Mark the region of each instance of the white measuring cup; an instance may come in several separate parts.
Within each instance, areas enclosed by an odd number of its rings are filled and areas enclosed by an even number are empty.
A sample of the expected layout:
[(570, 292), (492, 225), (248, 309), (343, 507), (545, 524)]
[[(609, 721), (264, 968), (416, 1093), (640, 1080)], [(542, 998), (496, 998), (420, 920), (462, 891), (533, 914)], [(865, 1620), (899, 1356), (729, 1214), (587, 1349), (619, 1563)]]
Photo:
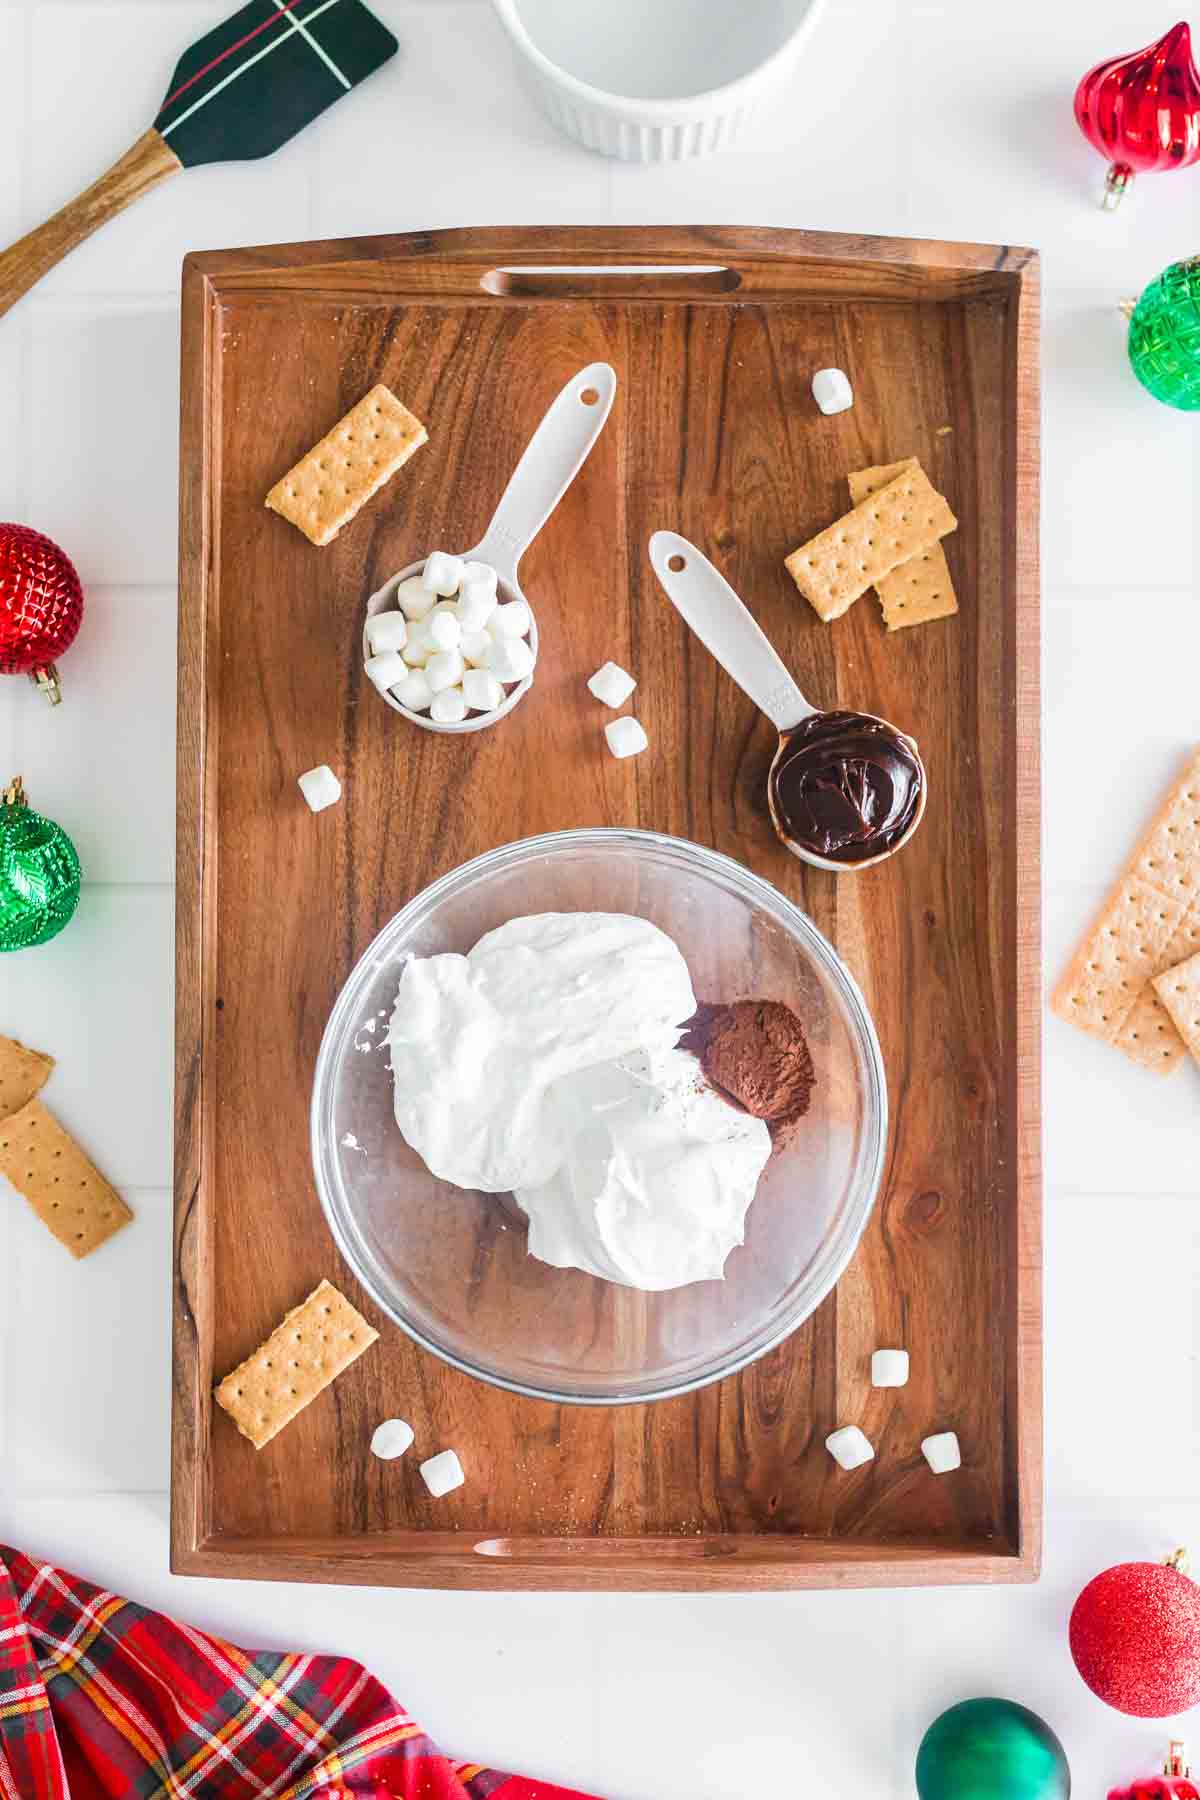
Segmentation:
[[(380, 697), (395, 711), (427, 731), (444, 734), (463, 734), (491, 727), (514, 710), (532, 686), (539, 645), (536, 612), (519, 585), (518, 570), (521, 557), (547, 521), (582, 466), (606, 423), (616, 393), (617, 375), (609, 364), (598, 362), (586, 366), (570, 379), (549, 407), (514, 470), (481, 541), (474, 548), (460, 553), (462, 560), (483, 562), (495, 569), (502, 601), (524, 600), (530, 609), (529, 645), (534, 657), (534, 671), (510, 689), (501, 705), (492, 712), (472, 714), (458, 723), (441, 723), (402, 704), (387, 690)], [(395, 592), (403, 581), (422, 572), (427, 559), (422, 557), (394, 574), (367, 602), (366, 619), (395, 608)], [(364, 620), (363, 651), (364, 662), (370, 653)]]
[(693, 544), (675, 532), (659, 531), (648, 541), (651, 565), (669, 600), (712, 655), (776, 729), (780, 737), (768, 779), (768, 802), (774, 828), (782, 843), (795, 855), (813, 866), (843, 875), (876, 866), (907, 844), (924, 816), (928, 781), (914, 740), (874, 714), (856, 715), (883, 724), (909, 748), (919, 773), (920, 787), (915, 813), (903, 835), (879, 854), (856, 861), (828, 859), (796, 841), (786, 830), (774, 804), (774, 771), (788, 747), (788, 736), (801, 724), (828, 711), (810, 703), (746, 607), (719, 571)]

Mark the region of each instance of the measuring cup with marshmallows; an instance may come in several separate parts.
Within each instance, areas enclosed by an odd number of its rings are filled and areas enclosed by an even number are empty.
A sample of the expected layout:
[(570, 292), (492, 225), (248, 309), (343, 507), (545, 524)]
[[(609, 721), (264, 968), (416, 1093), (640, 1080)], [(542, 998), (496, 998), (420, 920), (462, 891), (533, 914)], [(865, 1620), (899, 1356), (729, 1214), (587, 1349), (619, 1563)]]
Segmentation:
[[(454, 590), (445, 591), (458, 577), (459, 565), (469, 565), (466, 578), (487, 584), (486, 571), (495, 571), (498, 606), (493, 618), (506, 606), (521, 603), (520, 629), (510, 641), (510, 652), (518, 643), (526, 647), (521, 655), (505, 654), (503, 637), (491, 662), (504, 698), (487, 710), (468, 710), (462, 719), (442, 721), (403, 703), (389, 686), (376, 686), (388, 706), (425, 730), (460, 735), (489, 727), (512, 712), (531, 688), (538, 651), (538, 632), (535, 614), (519, 584), (518, 569), (523, 554), (552, 513), (587, 458), (608, 419), (618, 383), (614, 369), (606, 363), (592, 363), (574, 375), (551, 404), (520, 459), (479, 544), (455, 558), (439, 553), (411, 562), (369, 598), (363, 632), (363, 661), (371, 660), (370, 621), (398, 609), (401, 585), (425, 576), (427, 565), (437, 584), (424, 583), (430, 598), (429, 619), (438, 611), (439, 602), (455, 610)], [(481, 648), (480, 672), (488, 673), (489, 651)]]

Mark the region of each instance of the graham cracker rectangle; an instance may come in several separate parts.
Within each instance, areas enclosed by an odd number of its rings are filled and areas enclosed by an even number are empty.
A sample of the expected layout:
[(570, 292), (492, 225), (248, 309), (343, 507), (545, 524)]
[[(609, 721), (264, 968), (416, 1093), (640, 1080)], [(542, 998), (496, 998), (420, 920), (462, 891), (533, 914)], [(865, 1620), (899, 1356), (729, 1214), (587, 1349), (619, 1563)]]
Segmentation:
[[(1188, 1048), (1169, 1009), (1154, 986), (1160, 977), (1154, 977), (1150, 986), (1144, 988), (1113, 1040), (1114, 1045), (1135, 1060), (1163, 1075), (1169, 1073), (1184, 1060)], [(1161, 953), (1160, 960), (1168, 972), (1200, 950), (1200, 903), (1192, 902)]]
[(871, 466), (848, 474), (847, 478), (853, 504), (857, 506), (870, 495), (889, 485), (903, 473), (921, 467), (919, 460), (915, 455), (886, 464)]
[(427, 439), (426, 427), (381, 383), (364, 396), (270, 491), (264, 504), (294, 524), (318, 547), (326, 546)]
[(1192, 755), (1136, 849), (1092, 928), (1082, 942), (1052, 997), (1052, 1009), (1061, 1017), (1110, 1043), (1139, 1064), (1164, 1074), (1174, 1071), (1186, 1053), (1185, 1043), (1154, 979), (1184, 961), (1200, 947), (1200, 754)]
[(1147, 984), (1142, 990), (1111, 1040), (1112, 1045), (1133, 1061), (1158, 1074), (1170, 1074), (1185, 1057), (1186, 1049), (1169, 1012), (1162, 1003), (1152, 984)]
[(40, 1100), (36, 1098), (0, 1124), (0, 1172), (18, 1189), (53, 1235), (78, 1259), (86, 1257), (132, 1219), (132, 1211)]
[(1187, 960), (1200, 949), (1200, 903), (1194, 901), (1189, 907), (1163, 953), (1164, 966), (1168, 968)]
[(1153, 989), (1184, 1044), (1195, 1060), (1200, 1064), (1200, 953), (1154, 977)]
[(1144, 880), (1164, 893), (1194, 904), (1200, 897), (1200, 754), (1196, 755), (1167, 799), (1153, 823), (1136, 856), (1137, 871)]
[(376, 1340), (379, 1334), (329, 1281), (325, 1280), (299, 1305), (290, 1311), (265, 1342), (219, 1384), (214, 1393), (218, 1402), (257, 1450), (264, 1446)]
[[(881, 605), (884, 622), (890, 632), (956, 614), (959, 608), (946, 554), (939, 541), (922, 550), (888, 575), (881, 577), (875, 584)], [(856, 506), (909, 469), (919, 467), (917, 459), (913, 457), (891, 464), (872, 467), (848, 474), (848, 483), (852, 502)]]
[(839, 616), (869, 587), (956, 528), (957, 521), (944, 498), (934, 490), (918, 464), (913, 465), (785, 559), (785, 565), (800, 591), (826, 623)]
[(22, 1109), (38, 1094), (55, 1065), (53, 1057), (31, 1050), (13, 1038), (0, 1037), (0, 1120), (6, 1119)]
[(1083, 940), (1054, 997), (1055, 1010), (1085, 1031), (1109, 1041), (1115, 1036), (1143, 989), (1164, 965), (1165, 952), (1186, 912), (1181, 902), (1168, 898), (1130, 874), (1110, 896), (1089, 935)]

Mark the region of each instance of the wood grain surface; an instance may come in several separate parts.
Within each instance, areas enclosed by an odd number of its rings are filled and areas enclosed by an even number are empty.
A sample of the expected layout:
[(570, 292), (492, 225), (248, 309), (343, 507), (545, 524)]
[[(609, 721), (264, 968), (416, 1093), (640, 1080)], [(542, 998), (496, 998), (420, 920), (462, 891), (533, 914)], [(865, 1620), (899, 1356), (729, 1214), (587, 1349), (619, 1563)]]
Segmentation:
[(87, 188), (45, 222), (0, 252), (0, 316), (5, 313), (62, 259), (102, 225), (168, 177), (181, 171), (183, 164), (156, 129), (147, 129), (118, 161)]
[[(180, 1572), (409, 1585), (630, 1588), (737, 1588), (1033, 1579), (1041, 1541), (1037, 487), (1037, 259), (1026, 251), (764, 230), (554, 230), (456, 232), (201, 255), (185, 265), (181, 551), (173, 1563)], [(724, 850), (793, 897), (837, 946), (864, 990), (883, 1044), (893, 1122), (883, 1188), (864, 1242), (838, 1287), (802, 1329), (740, 1376), (685, 1398), (614, 1410), (558, 1407), (497, 1392), (425, 1355), (383, 1317), (342, 1266), (321, 1215), (309, 1161), (308, 1110), (316, 1051), (335, 996), (374, 932), (430, 880), (495, 844), (570, 825), (644, 825)], [(359, 634), (366, 595), (428, 546), (472, 544), (543, 409), (572, 371), (594, 358), (614, 363), (622, 385), (600, 444), (522, 567), (544, 646), (533, 695), (495, 730), (456, 740), (408, 729), (374, 698), (360, 667)], [(681, 530), (721, 566), (813, 698), (877, 712), (915, 730), (931, 777), (927, 820), (903, 855), (867, 874), (838, 877), (800, 865), (773, 837), (763, 787), (775, 734), (687, 631), (656, 588), (644, 546), (658, 527)], [(848, 507), (847, 471), (916, 454), (961, 521), (945, 545), (962, 607), (959, 616), (888, 637), (872, 594), (828, 627), (796, 596), (782, 557)], [(383, 1331), (380, 1343), (260, 1454), (212, 1409), (211, 1388), (325, 1275)], [(375, 381), (385, 381), (429, 426), (430, 444), (329, 548), (319, 551), (261, 505), (271, 483)], [(424, 1441), (472, 1447), (478, 1476), (431, 1511), (413, 1467), (374, 1463), (366, 1447), (377, 1420), (401, 1410)], [(583, 679), (609, 657), (634, 671), (651, 753), (620, 763), (604, 753)], [(296, 796), (296, 773), (322, 759), (350, 775), (342, 806), (317, 829)], [(847, 1477), (822, 1448), (827, 1432), (852, 1420), (876, 1442), (876, 1461)], [(812, 370), (831, 364), (852, 371), (854, 410), (824, 420), (808, 393)], [(913, 1380), (897, 1394), (870, 1389), (869, 1352), (883, 1343), (910, 1347)], [(933, 1479), (916, 1448), (926, 1432), (951, 1427), (965, 1448), (961, 1474)], [(655, 265), (657, 274), (554, 274), (606, 263)]]

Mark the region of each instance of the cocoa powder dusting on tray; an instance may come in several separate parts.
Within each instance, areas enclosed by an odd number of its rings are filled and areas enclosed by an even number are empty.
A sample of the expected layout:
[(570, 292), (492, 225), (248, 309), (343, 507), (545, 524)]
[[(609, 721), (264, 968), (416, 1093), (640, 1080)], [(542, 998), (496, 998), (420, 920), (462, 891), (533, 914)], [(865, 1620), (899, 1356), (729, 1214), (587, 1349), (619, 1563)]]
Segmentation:
[(784, 1003), (768, 1000), (744, 1000), (726, 1004), (701, 1003), (685, 1029), (679, 1045), (696, 1055), (708, 1080), (749, 1114), (765, 1120), (776, 1142), (808, 1111), (815, 1079), (812, 1059), (799, 1018)]

